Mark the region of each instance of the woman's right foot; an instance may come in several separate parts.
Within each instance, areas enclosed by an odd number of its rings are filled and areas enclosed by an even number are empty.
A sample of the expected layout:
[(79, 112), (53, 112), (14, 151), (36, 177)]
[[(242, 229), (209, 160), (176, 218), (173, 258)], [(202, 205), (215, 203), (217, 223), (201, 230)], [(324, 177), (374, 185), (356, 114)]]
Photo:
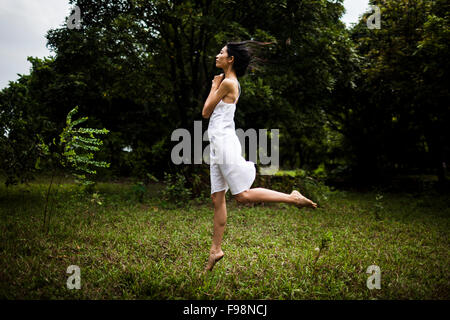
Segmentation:
[(205, 267), (205, 271), (212, 271), (213, 268), (217, 262), (223, 258), (224, 254), (222, 250), (218, 251), (220, 252), (214, 253), (210, 253), (208, 260), (207, 266)]
[(299, 192), (297, 190), (293, 190), (290, 195), (295, 201), (295, 205), (300, 208), (303, 207), (309, 207), (314, 209), (317, 208), (317, 204), (309, 199), (305, 197)]

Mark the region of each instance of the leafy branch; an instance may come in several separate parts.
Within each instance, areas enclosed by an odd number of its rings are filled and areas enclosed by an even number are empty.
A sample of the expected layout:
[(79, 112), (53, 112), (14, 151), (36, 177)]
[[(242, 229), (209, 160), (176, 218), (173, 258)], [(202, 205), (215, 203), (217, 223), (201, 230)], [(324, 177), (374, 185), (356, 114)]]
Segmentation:
[(82, 128), (76, 128), (74, 127), (86, 121), (89, 117), (83, 117), (72, 122), (72, 117), (78, 110), (78, 105), (68, 113), (66, 121), (66, 126), (61, 133), (59, 145), (63, 148), (63, 156), (61, 160), (63, 166), (71, 170), (76, 179), (76, 181), (85, 187), (93, 184), (91, 177), (96, 174), (95, 167), (109, 168), (110, 164), (104, 161), (98, 161), (94, 160), (94, 152), (99, 151), (103, 141), (94, 136), (97, 134), (103, 135), (109, 133), (109, 130), (105, 129)]
[[(54, 165), (51, 182), (47, 191), (46, 200), (46, 204), (44, 210), (44, 220), (43, 224), (45, 229), (46, 222), (48, 203), (54, 175), (58, 165), (61, 165), (70, 171), (75, 178), (75, 181), (81, 185), (85, 190), (91, 190), (94, 183), (92, 180), (94, 175), (97, 173), (96, 168), (108, 168), (111, 164), (104, 161), (98, 161), (94, 159), (94, 152), (99, 151), (103, 141), (94, 135), (103, 135), (110, 132), (106, 129), (97, 129), (80, 127), (76, 129), (76, 126), (86, 121), (89, 117), (83, 117), (76, 120), (72, 120), (73, 115), (78, 112), (78, 105), (68, 113), (66, 120), (66, 126), (60, 134), (58, 144), (53, 138), (53, 144), (59, 151), (50, 153), (49, 148), (42, 140), (39, 146), (42, 154), (51, 157), (50, 162)], [(101, 202), (98, 194), (94, 194), (93, 198), (99, 205)], [(48, 216), (47, 233), (49, 224), (51, 209)], [(59, 189), (60, 181), (56, 192), (55, 199)]]

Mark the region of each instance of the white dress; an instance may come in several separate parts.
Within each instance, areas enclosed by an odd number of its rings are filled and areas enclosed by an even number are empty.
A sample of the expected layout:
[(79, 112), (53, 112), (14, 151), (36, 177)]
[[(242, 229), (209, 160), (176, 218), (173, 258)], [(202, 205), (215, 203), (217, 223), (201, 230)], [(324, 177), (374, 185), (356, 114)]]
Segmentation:
[(210, 167), (211, 189), (211, 194), (219, 191), (231, 189), (232, 196), (249, 189), (255, 180), (256, 172), (255, 163), (251, 161), (246, 161), (242, 154), (241, 144), (235, 130), (234, 115), (236, 108), (236, 103), (240, 95), (241, 89), (238, 81), (239, 91), (239, 95), (234, 103), (226, 103), (222, 100), (217, 104), (210, 118), (208, 128), (208, 136), (210, 143)]

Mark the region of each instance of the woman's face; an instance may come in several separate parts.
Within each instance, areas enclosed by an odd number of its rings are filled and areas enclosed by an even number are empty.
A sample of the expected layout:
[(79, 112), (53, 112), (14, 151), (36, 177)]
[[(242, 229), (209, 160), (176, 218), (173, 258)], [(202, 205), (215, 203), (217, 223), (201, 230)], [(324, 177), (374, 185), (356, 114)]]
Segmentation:
[(228, 47), (224, 46), (216, 57), (216, 67), (224, 69), (231, 63), (230, 59), (228, 56), (227, 48)]

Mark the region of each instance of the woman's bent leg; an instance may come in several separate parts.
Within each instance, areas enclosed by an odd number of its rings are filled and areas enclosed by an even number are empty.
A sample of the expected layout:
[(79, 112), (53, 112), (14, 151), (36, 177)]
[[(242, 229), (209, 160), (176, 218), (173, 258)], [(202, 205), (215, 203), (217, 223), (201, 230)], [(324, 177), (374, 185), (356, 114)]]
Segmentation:
[(239, 202), (243, 203), (254, 202), (276, 202), (289, 203), (294, 204), (298, 206), (302, 206), (316, 208), (317, 204), (303, 196), (299, 192), (295, 190), (290, 194), (280, 192), (264, 188), (254, 188), (242, 192), (235, 195), (235, 199)]

